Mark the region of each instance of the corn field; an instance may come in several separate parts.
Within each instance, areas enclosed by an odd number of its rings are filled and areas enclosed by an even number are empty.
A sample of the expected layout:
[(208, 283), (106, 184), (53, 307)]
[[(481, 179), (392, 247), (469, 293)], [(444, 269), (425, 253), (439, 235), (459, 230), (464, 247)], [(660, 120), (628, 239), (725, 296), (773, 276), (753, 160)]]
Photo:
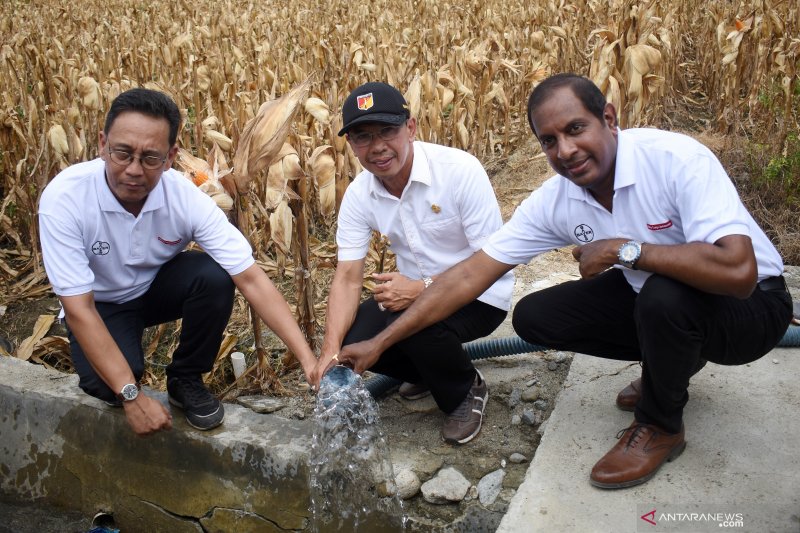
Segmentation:
[[(787, 137), (798, 132), (800, 89), (800, 8), (795, 0), (603, 0), (436, 0), (352, 2), (209, 0), (158, 2), (151, 0), (83, 0), (79, 2), (4, 0), (0, 5), (0, 277), (3, 305), (49, 293), (38, 244), (35, 207), (45, 184), (67, 165), (97, 157), (97, 134), (112, 98), (128, 88), (142, 86), (164, 91), (176, 101), (184, 116), (178, 165), (226, 211), (254, 246), (257, 261), (285, 291), (312, 346), (323, 323), (329, 273), (335, 265), (334, 225), (338, 203), (360, 164), (337, 133), (341, 126), (340, 106), (351, 89), (367, 81), (387, 81), (403, 91), (418, 121), (419, 139), (464, 148), (487, 164), (499, 164), (520, 145), (533, 142), (525, 115), (526, 98), (537, 82), (553, 73), (571, 71), (591, 77), (618, 109), (622, 127), (645, 125), (671, 127), (675, 109), (688, 104), (705, 109), (719, 133), (743, 134), (777, 154), (786, 150)], [(258, 319), (250, 321), (255, 334), (259, 365), (272, 389), (281, 385), (261, 347)], [(369, 261), (382, 263), (386, 245), (377, 237)], [(229, 351), (236, 340), (230, 337), (222, 347)]]

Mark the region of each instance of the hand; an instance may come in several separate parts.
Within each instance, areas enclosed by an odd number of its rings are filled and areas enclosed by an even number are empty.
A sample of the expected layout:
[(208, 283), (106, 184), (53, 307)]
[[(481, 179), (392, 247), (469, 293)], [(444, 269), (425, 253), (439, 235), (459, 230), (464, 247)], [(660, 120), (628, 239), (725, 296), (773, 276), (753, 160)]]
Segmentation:
[(582, 279), (590, 278), (595, 276), (618, 264), (618, 255), (619, 247), (629, 239), (603, 239), (573, 248), (572, 253), (575, 260), (579, 262), (579, 269)]
[(394, 312), (402, 311), (412, 304), (424, 289), (424, 284), (422, 280), (411, 280), (398, 272), (373, 274), (372, 278), (379, 283), (373, 291), (375, 300), (386, 310)]
[(312, 390), (319, 391), (320, 382), (325, 373), (333, 366), (340, 362), (340, 357), (338, 353), (328, 355), (322, 355), (317, 361), (315, 367), (311, 370), (311, 374), (306, 378), (312, 387)]
[(372, 339), (355, 343), (342, 347), (339, 357), (340, 363), (351, 367), (356, 373), (361, 374), (366, 370), (372, 367), (379, 360), (382, 351), (378, 349), (377, 343)]
[(127, 420), (132, 430), (139, 436), (147, 436), (162, 430), (170, 430), (172, 427), (172, 417), (169, 411), (158, 401), (140, 392), (136, 399), (132, 401), (123, 402), (123, 406)]

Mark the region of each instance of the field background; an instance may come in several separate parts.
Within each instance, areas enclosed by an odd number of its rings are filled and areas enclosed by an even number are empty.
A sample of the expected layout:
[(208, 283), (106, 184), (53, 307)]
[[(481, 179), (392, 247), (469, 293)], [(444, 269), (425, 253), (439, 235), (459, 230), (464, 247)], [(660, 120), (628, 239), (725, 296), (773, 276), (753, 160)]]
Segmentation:
[[(250, 239), (259, 262), (285, 294), (312, 344), (319, 339), (335, 256), (333, 238), (336, 210), (347, 185), (360, 166), (337, 132), (341, 125), (340, 106), (351, 89), (369, 80), (387, 81), (404, 91), (419, 122), (420, 139), (462, 148), (478, 156), (494, 177), (522, 149), (534, 160), (538, 153), (524, 115), (527, 96), (538, 81), (552, 73), (568, 71), (590, 76), (619, 110), (622, 127), (645, 125), (688, 131), (707, 141), (725, 163), (751, 210), (791, 265), (800, 262), (795, 214), (800, 196), (800, 78), (800, 8), (796, 0), (550, 1), (543, 0), (318, 2), (181, 0), (176, 2), (85, 0), (74, 2), (4, 0), (0, 5), (0, 307), (4, 313), (18, 303), (51, 295), (41, 262), (36, 221), (37, 198), (49, 180), (69, 164), (97, 157), (97, 134), (112, 98), (135, 85), (163, 90), (176, 101), (186, 121), (177, 141), (187, 154), (181, 162), (230, 210), (230, 217)], [(281, 393), (293, 360), (249, 314), (246, 303), (239, 299), (219, 360), (236, 348), (247, 352), (254, 371), (234, 385), (222, 365), (210, 377), (219, 390), (247, 386)], [(48, 334), (50, 323), (45, 317), (16, 356), (68, 368), (63, 336)], [(148, 352), (156, 366), (174, 349), (176, 324), (150, 332)], [(384, 263), (385, 244), (376, 236), (369, 269)]]

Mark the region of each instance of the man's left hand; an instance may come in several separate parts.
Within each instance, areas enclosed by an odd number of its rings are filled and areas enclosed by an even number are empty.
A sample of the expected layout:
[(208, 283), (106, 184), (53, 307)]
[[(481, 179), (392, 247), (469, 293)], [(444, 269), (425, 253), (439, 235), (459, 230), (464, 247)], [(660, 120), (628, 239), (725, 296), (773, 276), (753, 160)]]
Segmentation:
[(402, 311), (411, 305), (421, 293), (424, 288), (424, 283), (420, 280), (412, 280), (397, 272), (389, 273), (378, 273), (371, 275), (375, 281), (379, 282), (373, 291), (375, 300), (386, 310), (394, 312)]
[(618, 264), (618, 255), (619, 247), (629, 239), (602, 239), (573, 248), (572, 253), (575, 260), (579, 262), (579, 270), (582, 278), (587, 279), (595, 276)]

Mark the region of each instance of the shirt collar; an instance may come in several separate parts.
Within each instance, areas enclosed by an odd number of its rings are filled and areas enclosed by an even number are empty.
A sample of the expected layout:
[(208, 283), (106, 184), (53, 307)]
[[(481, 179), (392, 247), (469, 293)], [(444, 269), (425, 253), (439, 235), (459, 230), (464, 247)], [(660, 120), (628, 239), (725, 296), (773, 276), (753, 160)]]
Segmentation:
[[(411, 171), (406, 189), (413, 182), (418, 182), (428, 186), (432, 184), (432, 179), (428, 162), (427, 156), (419, 140), (415, 141), (413, 145), (414, 152)], [(369, 193), (373, 196), (391, 196), (373, 174), (369, 173), (372, 177), (369, 181)]]
[[(103, 163), (101, 171), (95, 174), (95, 184), (101, 210), (103, 211), (128, 213), (115, 197), (112, 192), (106, 181), (105, 168), (105, 163)], [(162, 183), (165, 177), (166, 171), (165, 171), (152, 191), (149, 193), (141, 212), (153, 211), (160, 208), (164, 205), (164, 195)]]
[[(627, 133), (623, 129), (618, 129), (616, 158), (615, 165), (614, 188), (615, 191), (636, 183), (636, 175), (634, 170), (638, 167), (634, 163), (632, 150), (627, 149), (629, 140)], [(568, 195), (570, 199), (581, 200), (588, 202), (593, 199), (590, 193), (585, 189), (568, 180)]]

